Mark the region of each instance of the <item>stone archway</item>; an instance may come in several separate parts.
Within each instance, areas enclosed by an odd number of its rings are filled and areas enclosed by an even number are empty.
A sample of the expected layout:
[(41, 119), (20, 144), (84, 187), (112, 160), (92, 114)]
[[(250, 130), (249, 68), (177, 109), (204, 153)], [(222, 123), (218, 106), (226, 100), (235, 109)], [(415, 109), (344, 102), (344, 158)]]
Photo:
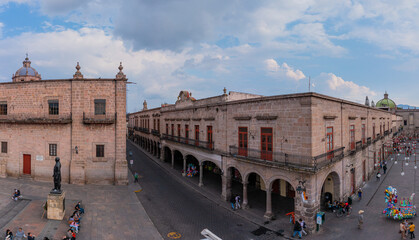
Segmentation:
[(173, 150), (173, 158), (172, 167), (177, 170), (182, 171), (183, 171), (184, 158), (183, 154), (179, 151), (177, 150)]
[(171, 163), (172, 159), (172, 152), (170, 148), (166, 146), (164, 148), (164, 162)]
[[(283, 216), (288, 213), (295, 211), (295, 201), (296, 193), (295, 189), (290, 182), (280, 177), (276, 177), (270, 182), (269, 186), (271, 196), (269, 196), (269, 192), (267, 192), (267, 209), (265, 215), (266, 217), (270, 218), (274, 216)], [(270, 209), (268, 208), (270, 204)], [(269, 200), (271, 201), (269, 204)]]
[(256, 210), (256, 211), (265, 212), (266, 208), (266, 183), (261, 174), (260, 174), (255, 171), (249, 173), (244, 177), (243, 192), (243, 207), (249, 207)]
[(243, 177), (239, 169), (234, 166), (228, 166), (226, 174), (226, 178), (224, 184), (223, 182), (224, 194), (225, 200), (229, 201), (231, 196), (238, 195), (242, 196), (243, 192)]
[(199, 183), (200, 186), (205, 185), (206, 188), (218, 194), (220, 194), (222, 190), (222, 171), (218, 165), (213, 162), (209, 160), (205, 160), (201, 162), (199, 169), (200, 178)]
[(320, 203), (322, 208), (326, 206), (325, 202), (331, 201), (340, 200), (341, 196), (340, 187), (341, 182), (340, 180), (340, 176), (334, 171), (329, 173), (323, 182), (323, 184), (321, 190), (320, 199)]

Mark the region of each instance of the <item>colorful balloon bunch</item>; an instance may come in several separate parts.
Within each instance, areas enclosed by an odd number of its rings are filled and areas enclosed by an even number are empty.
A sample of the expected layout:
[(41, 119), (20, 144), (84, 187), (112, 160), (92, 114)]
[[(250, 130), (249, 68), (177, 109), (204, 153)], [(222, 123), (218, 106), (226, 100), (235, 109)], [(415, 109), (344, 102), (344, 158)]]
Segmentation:
[(412, 203), (414, 195), (413, 195), (409, 198), (401, 198), (403, 199), (399, 202), (399, 206), (397, 209), (396, 205), (398, 201), (397, 189), (390, 186), (385, 189), (385, 201), (387, 204), (387, 208), (382, 212), (389, 218), (391, 218), (401, 220), (407, 218), (411, 218), (415, 216), (416, 216), (416, 207)]

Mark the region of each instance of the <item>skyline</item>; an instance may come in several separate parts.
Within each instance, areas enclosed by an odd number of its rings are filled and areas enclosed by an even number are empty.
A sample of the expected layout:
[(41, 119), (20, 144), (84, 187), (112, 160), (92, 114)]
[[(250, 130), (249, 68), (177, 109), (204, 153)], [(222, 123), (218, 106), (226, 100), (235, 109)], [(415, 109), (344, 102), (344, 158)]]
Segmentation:
[(76, 0), (61, 2), (54, 1), (2, 0), (0, 4), (0, 82), (9, 82), (28, 52), (33, 67), (46, 79), (69, 78), (74, 74), (76, 62), (80, 62), (81, 71), (86, 78), (114, 77), (121, 60), (124, 67), (124, 72), (133, 84), (128, 85), (127, 100), (127, 112), (135, 112), (142, 108), (142, 101), (147, 100), (149, 108), (159, 107), (163, 103), (174, 103), (179, 92), (185, 90), (192, 92), (194, 97), (199, 99), (221, 94), (224, 87), (229, 91), (246, 92), (268, 96), (303, 92), (307, 92), (309, 77), (312, 83), (311, 91), (364, 104), (366, 95), (375, 102), (382, 99), (385, 91), (397, 103), (419, 107), (417, 92), (419, 84), (415, 77), (419, 74), (419, 46), (415, 40), (418, 36), (419, 6), (408, 1), (402, 1), (397, 3), (381, 1), (301, 1), (297, 3), (282, 1), (265, 1), (261, 2), (243, 1), (203, 1), (199, 3), (189, 0), (172, 2), (160, 1), (147, 2), (98, 0)]

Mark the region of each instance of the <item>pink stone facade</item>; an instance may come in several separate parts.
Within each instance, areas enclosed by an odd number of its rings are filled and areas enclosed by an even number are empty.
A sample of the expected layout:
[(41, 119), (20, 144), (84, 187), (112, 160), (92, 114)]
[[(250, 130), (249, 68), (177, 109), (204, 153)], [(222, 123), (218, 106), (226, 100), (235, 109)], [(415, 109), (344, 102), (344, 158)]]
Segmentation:
[[(126, 77), (120, 75), (121, 71), (115, 79), (86, 79), (82, 76), (77, 78), (57, 80), (17, 81), (5, 83), (0, 83), (0, 104), (7, 105), (7, 113), (0, 111), (0, 141), (8, 147), (0, 152), (0, 176), (22, 177), (27, 176), (36, 180), (51, 181), (55, 156), (60, 157), (62, 166), (62, 181), (75, 184), (127, 184), (126, 143)], [(98, 98), (105, 102), (105, 109), (103, 114), (95, 114), (95, 102)], [(58, 113), (51, 114), (50, 101), (58, 103)], [(96, 145), (104, 145), (104, 153), (98, 157)]]

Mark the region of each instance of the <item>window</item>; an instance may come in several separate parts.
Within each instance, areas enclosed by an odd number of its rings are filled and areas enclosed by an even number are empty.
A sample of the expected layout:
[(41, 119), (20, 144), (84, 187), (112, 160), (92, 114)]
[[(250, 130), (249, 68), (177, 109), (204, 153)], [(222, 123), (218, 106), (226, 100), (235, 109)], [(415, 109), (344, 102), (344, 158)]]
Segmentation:
[(213, 135), (212, 126), (207, 126), (207, 136), (208, 148), (211, 149), (213, 148)]
[(57, 156), (57, 144), (49, 144), (49, 156)]
[(157, 119), (157, 129), (159, 133), (160, 131), (160, 119)]
[(373, 134), (372, 138), (375, 139), (376, 135), (375, 137), (375, 123), (373, 123), (373, 127), (372, 131), (373, 129)]
[(407, 120), (404, 120), (404, 124), (406, 127), (407, 123)]
[(355, 150), (355, 127), (354, 125), (350, 125), (350, 150)]
[(104, 145), (96, 145), (96, 157), (104, 157)]
[(199, 146), (199, 125), (195, 125), (195, 145), (198, 146)]
[(168, 135), (169, 131), (169, 127), (167, 123), (166, 125), (166, 135)]
[(153, 130), (156, 130), (156, 119), (153, 119)]
[(248, 131), (247, 127), (239, 127), (238, 130), (238, 138), (239, 136), (238, 143), (239, 148), (238, 151), (238, 155), (243, 156), (247, 156), (248, 152)]
[(362, 124), (362, 144), (365, 144), (366, 141), (365, 136), (366, 138), (365, 129), (365, 124)]
[(261, 159), (268, 160), (272, 161), (273, 142), (273, 133), (272, 128), (261, 128)]
[(7, 102), (0, 102), (0, 115), (7, 115)]
[(178, 141), (180, 139), (181, 135), (181, 125), (179, 124), (177, 124), (177, 129)]
[[(326, 136), (326, 150), (329, 154), (327, 156), (328, 160), (329, 159), (333, 158), (333, 154), (332, 152), (334, 149), (333, 129), (333, 127), (327, 127)], [(330, 152), (332, 153), (329, 153)]]
[(7, 147), (8, 143), (6, 142), (1, 142), (1, 153), (7, 153), (8, 149), (7, 150), (8, 145)]
[(106, 113), (106, 100), (104, 99), (95, 99), (94, 101), (95, 115), (105, 115)]
[(380, 122), (380, 136), (382, 136), (382, 124)]
[(59, 101), (57, 100), (48, 100), (49, 110), (49, 115), (59, 115)]
[(171, 135), (174, 136), (174, 124), (171, 124)]
[(186, 144), (188, 144), (189, 134), (189, 125), (185, 125), (185, 134)]

